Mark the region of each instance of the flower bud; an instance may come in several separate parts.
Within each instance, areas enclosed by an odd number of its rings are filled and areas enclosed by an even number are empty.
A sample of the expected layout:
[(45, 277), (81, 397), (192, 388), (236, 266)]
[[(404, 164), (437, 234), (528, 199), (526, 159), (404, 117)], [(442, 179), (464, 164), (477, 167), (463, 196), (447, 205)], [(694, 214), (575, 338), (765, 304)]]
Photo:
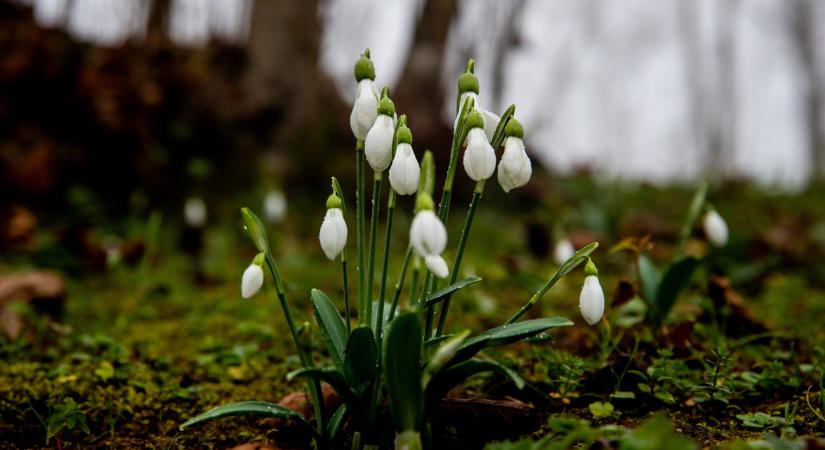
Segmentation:
[(557, 265), (562, 265), (572, 257), (575, 253), (575, 249), (571, 242), (566, 238), (558, 240), (555, 244), (553, 252), (553, 258)]
[[(323, 251), (329, 260), (333, 260), (338, 256), (345, 247), (348, 233), (347, 226), (343, 216), (342, 210), (337, 206), (328, 208), (320, 229), (319, 236), (319, 241)], [(333, 194), (330, 198), (337, 198), (340, 206), (340, 199)]]
[(359, 81), (356, 91), (356, 97), (350, 117), (350, 122), (351, 128), (356, 139), (363, 141), (376, 120), (378, 114), (379, 94), (372, 79), (366, 78)]
[(725, 246), (728, 240), (728, 228), (724, 219), (720, 216), (716, 210), (712, 209), (705, 214), (702, 222), (705, 235), (712, 245), (719, 247)]
[(522, 139), (514, 136), (505, 138), (504, 149), (497, 171), (497, 177), (500, 185), (505, 192), (524, 186), (529, 181), (532, 174), (531, 162), (526, 153)]
[(206, 205), (203, 199), (199, 197), (189, 197), (184, 204), (184, 220), (187, 225), (194, 228), (202, 228), (206, 223), (208, 214)]
[[(429, 270), (438, 277), (443, 278), (448, 275), (448, 269), (446, 263), (440, 255), (445, 250), (447, 242), (447, 233), (444, 225), (431, 209), (420, 209), (413, 220), (410, 230), (410, 241), (413, 248), (418, 255), (425, 258), (425, 262)], [(421, 199), (429, 196), (425, 194), (417, 198)]]
[(401, 125), (396, 132), (396, 139), (397, 143), (394, 157), (389, 172), (389, 177), (390, 183), (395, 192), (400, 195), (409, 195), (415, 193), (418, 187), (420, 172), (420, 168), (412, 148), (412, 135), (408, 127)]
[[(468, 132), (467, 145), (463, 159), (463, 165), (468, 176), (475, 181), (480, 181), (488, 179), (493, 173), (496, 167), (496, 158), (494, 150), (490, 144), (482, 128), (478, 127), (474, 127)], [(477, 112), (472, 112), (469, 117), (480, 116)], [(468, 119), (468, 125), (471, 120)]]
[(360, 82), (365, 79), (374, 80), (375, 78), (375, 68), (373, 63), (370, 57), (370, 50), (366, 49), (356, 63), (354, 67), (354, 74), (356, 81)]
[(394, 129), (392, 117), (388, 115), (381, 114), (375, 121), (374, 125), (370, 128), (365, 140), (365, 155), (368, 162), (375, 172), (381, 172), (388, 168), (392, 160), (392, 148)]
[(242, 298), (246, 299), (249, 298), (256, 294), (262, 287), (264, 279), (264, 274), (262, 269), (262, 265), (264, 261), (264, 253), (259, 253), (253, 260), (253, 262), (247, 267), (242, 276), (241, 289)]
[(270, 223), (279, 223), (285, 218), (287, 209), (287, 201), (283, 192), (278, 190), (271, 190), (265, 195), (263, 208), (264, 216)]
[(580, 295), (580, 312), (587, 323), (592, 326), (599, 322), (604, 312), (605, 302), (604, 294), (598, 278), (598, 271), (594, 263), (588, 258), (584, 271), (586, 276)]
[(449, 270), (446, 262), (441, 255), (430, 255), (425, 257), (425, 263), (430, 272), (436, 276), (440, 278), (446, 278), (449, 274)]

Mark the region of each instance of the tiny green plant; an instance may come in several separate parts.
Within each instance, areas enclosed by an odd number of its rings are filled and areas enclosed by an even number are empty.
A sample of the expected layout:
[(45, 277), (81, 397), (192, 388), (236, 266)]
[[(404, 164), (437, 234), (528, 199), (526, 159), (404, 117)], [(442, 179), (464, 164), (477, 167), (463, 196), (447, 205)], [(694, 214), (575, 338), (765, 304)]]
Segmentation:
[[(591, 255), (599, 245), (594, 242), (573, 253), (537, 292), (500, 326), (475, 334), (470, 330), (447, 331), (448, 317), (452, 296), (482, 280), (476, 276), (460, 278), (460, 269), (475, 215), (488, 180), (496, 171), (499, 184), (506, 193), (527, 184), (533, 171), (523, 143), (524, 129), (514, 116), (516, 106), (511, 106), (499, 116), (483, 108), (479, 102), (479, 84), (472, 59), (459, 78), (454, 133), (439, 203), (433, 197), (437, 175), (432, 152), (424, 152), (420, 166), (413, 149), (413, 135), (406, 116), (398, 114), (386, 88), (379, 92), (374, 83), (375, 69), (368, 49), (355, 64), (355, 77), (358, 85), (350, 122), (355, 139), (355, 218), (356, 272), (355, 294), (350, 297), (347, 245), (348, 240), (347, 203), (343, 189), (334, 176), (319, 234), (320, 246), (328, 260), (340, 259), (342, 282), (339, 301), (318, 289), (312, 289), (309, 296), (318, 332), (330, 358), (329, 366), (319, 366), (299, 340), (299, 331), (266, 230), (256, 215), (245, 207), (241, 211), (246, 231), (258, 252), (242, 276), (241, 292), (244, 299), (254, 295), (263, 287), (266, 268), (271, 278), (302, 366), (288, 375), (288, 379), (306, 381), (315, 414), (310, 418), (278, 404), (250, 401), (220, 406), (182, 424), (183, 429), (212, 419), (240, 415), (277, 417), (295, 421), (313, 440), (316, 448), (340, 447), (342, 431), (347, 423), (356, 435), (354, 448), (382, 446), (382, 426), (389, 424), (382, 413), (387, 404), (395, 431), (395, 448), (423, 449), (433, 415), (443, 396), (470, 376), (488, 371), (507, 378), (520, 390), (526, 382), (511, 369), (491, 359), (475, 357), (485, 349), (515, 343), (559, 327), (571, 326), (573, 322), (563, 316), (520, 320), (563, 277), (584, 263), (587, 277), (580, 298), (581, 313), (589, 325), (600, 323), (604, 310), (604, 296)], [(462, 155), (463, 170), (475, 186), (451, 265), (444, 257), (448, 245), (447, 226), (459, 159)], [(392, 288), (388, 280), (393, 220), (399, 197), (414, 195), (414, 214), (398, 280)], [(382, 257), (377, 269), (377, 232), (384, 175), (388, 170), (389, 186)], [(340, 407), (326, 417), (319, 384), (329, 384), (343, 401)], [(372, 168), (373, 182), (369, 227), (367, 226), (365, 164)], [(350, 317), (350, 298), (354, 299), (355, 318)], [(504, 148), (498, 164), (495, 153)]]
[(65, 397), (62, 402), (56, 405), (50, 406), (47, 419), (44, 421), (40, 415), (32, 408), (36, 416), (44, 427), (46, 431), (45, 443), (48, 445), (51, 439), (55, 438), (58, 450), (63, 448), (63, 440), (66, 435), (72, 435), (78, 429), (89, 435), (90, 431), (86, 421), (86, 416), (72, 397)]

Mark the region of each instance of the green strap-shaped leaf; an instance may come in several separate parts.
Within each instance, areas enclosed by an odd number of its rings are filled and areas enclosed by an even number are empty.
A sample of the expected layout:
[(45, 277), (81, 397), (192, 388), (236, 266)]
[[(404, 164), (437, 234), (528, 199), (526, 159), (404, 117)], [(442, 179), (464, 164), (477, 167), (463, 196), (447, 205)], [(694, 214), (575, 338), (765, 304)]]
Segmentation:
[(214, 408), (187, 421), (179, 427), (182, 430), (201, 423), (225, 417), (240, 416), (274, 417), (293, 421), (301, 426), (304, 430), (313, 435), (317, 434), (313, 427), (298, 412), (278, 404), (258, 401), (247, 401), (220, 406)]
[(401, 431), (418, 430), (421, 421), (423, 410), (423, 400), (421, 378), (422, 327), (417, 312), (404, 312), (398, 316), (390, 323), (384, 343), (383, 354), (383, 365), (385, 382), (390, 401), (390, 405), (397, 429)]
[(453, 360), (455, 363), (468, 360), (472, 357), (479, 351), (486, 348), (510, 344), (539, 334), (549, 329), (559, 327), (570, 326), (574, 323), (567, 318), (559, 317), (554, 317), (550, 318), (545, 318), (529, 320), (503, 325), (486, 331), (465, 341)]
[(309, 368), (307, 369), (300, 369), (290, 373), (286, 376), (288, 380), (300, 377), (313, 379), (319, 382), (324, 382), (330, 385), (336, 392), (356, 418), (362, 425), (366, 425), (366, 417), (364, 408), (360, 400), (347, 383), (343, 374), (339, 370), (331, 369)]
[(646, 302), (652, 306), (656, 300), (656, 292), (661, 281), (661, 275), (649, 257), (640, 253), (638, 260), (638, 265), (639, 273), (642, 285), (642, 291)]
[(348, 385), (356, 391), (361, 387), (366, 385), (375, 380), (378, 371), (377, 350), (374, 334), (371, 328), (365, 326), (361, 326), (353, 330), (346, 347), (345, 359), (343, 368), (343, 372)]
[(483, 372), (492, 372), (503, 376), (510, 379), (520, 391), (525, 385), (525, 381), (514, 371), (496, 362), (479, 360), (474, 359), (466, 361), (462, 363), (454, 365), (438, 374), (432, 378), (426, 389), (427, 398), (431, 407), (432, 407), (451, 390), (470, 377)]
[(457, 291), (481, 281), (482, 279), (476, 276), (471, 276), (453, 283), (434, 293), (425, 300), (425, 306), (429, 307), (436, 304)]
[(651, 312), (654, 322), (658, 324), (662, 322), (672, 308), (681, 292), (687, 287), (694, 272), (701, 265), (701, 261), (693, 257), (685, 257), (670, 265), (665, 272), (656, 292), (656, 300)]
[(348, 410), (346, 404), (341, 404), (336, 410), (330, 418), (327, 424), (326, 431), (327, 441), (334, 441), (341, 430), (345, 421), (346, 415)]
[(339, 369), (343, 367), (347, 340), (346, 326), (342, 317), (333, 303), (326, 294), (316, 288), (311, 291), (311, 300), (313, 307), (315, 319), (319, 327), (322, 339), (335, 364)]

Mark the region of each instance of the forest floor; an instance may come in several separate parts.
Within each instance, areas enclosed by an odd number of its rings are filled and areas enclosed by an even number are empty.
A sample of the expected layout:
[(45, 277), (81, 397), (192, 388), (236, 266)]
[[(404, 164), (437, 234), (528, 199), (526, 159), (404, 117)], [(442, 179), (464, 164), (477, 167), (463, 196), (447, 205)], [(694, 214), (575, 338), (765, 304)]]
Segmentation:
[[(461, 272), (484, 280), (456, 295), (449, 328), (481, 330), (499, 325), (557, 268), (552, 259), (553, 230), (561, 223), (575, 245), (597, 240), (602, 244), (594, 255), (608, 302), (609, 336), (583, 323), (578, 310), (578, 294), (584, 277), (580, 270), (561, 280), (530, 313), (531, 317), (559, 315), (573, 319), (576, 326), (488, 354), (520, 372), (530, 385), (520, 392), (499, 378), (478, 376), (451, 393), (441, 409), (432, 431), (438, 448), (479, 448), (488, 443), (490, 449), (599, 448), (710, 448), (825, 448), (807, 437), (825, 438), (825, 203), (821, 185), (797, 194), (772, 194), (735, 183), (711, 190), (710, 200), (727, 221), (732, 235), (725, 249), (709, 248), (697, 226), (685, 250), (705, 261), (660, 328), (652, 326), (634, 311), (643, 293), (634, 250), (643, 250), (659, 268), (670, 262), (693, 190), (616, 184), (597, 185), (581, 179), (543, 183), (514, 202), (496, 191), (483, 199)], [(0, 258), (0, 274), (47, 268), (64, 274), (68, 287), (63, 314), (50, 320), (24, 301), (10, 307), (25, 320), (23, 331), (15, 340), (0, 336), (0, 448), (109, 448), (228, 448), (248, 442), (270, 442), (277, 448), (300, 448), (307, 445), (287, 424), (250, 418), (223, 419), (179, 432), (181, 422), (224, 402), (256, 399), (275, 402), (303, 387), (299, 382), (288, 382), (285, 374), (299, 367), (274, 292), (240, 300), (240, 275), (255, 253), (241, 230), (234, 204), (203, 232), (203, 245), (197, 255), (180, 250), (180, 219), (123, 219), (91, 235), (110, 233), (143, 241), (143, 258), (96, 268), (58, 244), (56, 228), (38, 229), (30, 242)], [(309, 289), (314, 287), (340, 294), (340, 267), (324, 258), (316, 241), (323, 210), (300, 199), (293, 202), (288, 220), (270, 229), (290, 299), (300, 322), (312, 328)], [(410, 221), (406, 199), (398, 207), (395, 231), (405, 237)], [(396, 280), (406, 242), (395, 241), (389, 279)], [(456, 242), (464, 203), (456, 201), (450, 223), (450, 242)], [(310, 341), (317, 362), (326, 361), (320, 341)]]

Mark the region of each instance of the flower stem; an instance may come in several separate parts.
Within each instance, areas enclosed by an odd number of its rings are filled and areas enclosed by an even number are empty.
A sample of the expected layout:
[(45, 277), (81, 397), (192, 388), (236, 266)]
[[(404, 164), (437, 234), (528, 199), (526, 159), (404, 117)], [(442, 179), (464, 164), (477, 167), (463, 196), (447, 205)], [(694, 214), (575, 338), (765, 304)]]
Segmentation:
[(358, 305), (358, 316), (359, 324), (369, 324), (369, 319), (366, 313), (366, 308), (365, 293), (366, 287), (365, 268), (364, 264), (365, 260), (365, 211), (364, 164), (365, 155), (364, 150), (364, 141), (358, 140), (356, 146), (356, 185), (357, 233), (357, 255), (358, 261), (356, 270), (358, 274), (358, 287), (357, 291)]
[(349, 293), (347, 262), (347, 252), (345, 247), (341, 254), (342, 275), (343, 281), (344, 303), (345, 322), (347, 334), (348, 336), (351, 332), (351, 323)]
[[(455, 258), (449, 280), (449, 284), (456, 283), (464, 252), (469, 236), (474, 217), (485, 186), (485, 179), (477, 182), (468, 211), (462, 231)], [(447, 315), (450, 307), (451, 295), (447, 295), (443, 302), (441, 309), (436, 333), (436, 337), (441, 336), (445, 329)]]
[(408, 248), (403, 261), (401, 271), (398, 282), (396, 283), (395, 290), (389, 313), (389, 318), (388, 322), (391, 321), (395, 314), (404, 284), (407, 270), (409, 262), (411, 258), (413, 251), (412, 247), (408, 247)]
[(385, 236), (384, 247), (384, 256), (382, 266), (382, 272), (380, 286), (376, 331), (376, 338), (380, 347), (383, 324), (383, 319), (388, 267), (390, 246), (392, 231), (393, 216), (396, 202), (396, 194), (394, 190), (390, 189), (387, 207), (387, 216)]
[(375, 250), (375, 245), (377, 230), (378, 214), (380, 206), (380, 193), (382, 185), (382, 172), (376, 172), (374, 176), (374, 184), (371, 208), (370, 236), (369, 243), (369, 254), (367, 280), (365, 292), (366, 296), (366, 305), (365, 309), (366, 317), (366, 324), (370, 326), (372, 318), (372, 302), (374, 272)]
[[(288, 302), (277, 265), (270, 251), (265, 251), (265, 259), (270, 272), (275, 282), (276, 291), (289, 329), (295, 345), (298, 352), (299, 358), (304, 368), (310, 368), (314, 365), (309, 355), (300, 344), (294, 317)], [(309, 380), (308, 386), (312, 400), (316, 419), (316, 423), (319, 435), (323, 435), (324, 430), (322, 413), (323, 408), (320, 383), (316, 380)]]

